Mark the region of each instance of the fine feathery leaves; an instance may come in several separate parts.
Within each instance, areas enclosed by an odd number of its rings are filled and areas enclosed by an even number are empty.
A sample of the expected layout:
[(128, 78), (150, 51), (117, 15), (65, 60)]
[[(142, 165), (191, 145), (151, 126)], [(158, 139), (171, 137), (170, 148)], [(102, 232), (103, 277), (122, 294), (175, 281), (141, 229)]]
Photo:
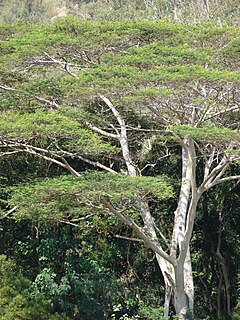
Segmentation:
[(165, 176), (151, 177), (145, 176), (131, 177), (119, 174), (114, 174), (103, 172), (91, 172), (86, 172), (82, 173), (80, 179), (69, 175), (65, 175), (53, 178), (46, 178), (43, 180), (34, 181), (33, 183), (21, 184), (11, 188), (11, 198), (9, 202), (10, 205), (19, 205), (16, 213), (16, 217), (24, 215), (39, 216), (52, 217), (56, 216), (81, 215), (82, 211), (86, 214), (87, 211), (86, 206), (92, 206), (91, 210), (96, 211), (94, 207), (99, 205), (100, 197), (106, 197), (120, 205), (121, 201), (132, 199), (136, 199), (136, 193), (140, 196), (152, 196), (159, 199), (165, 199), (173, 196), (173, 191), (169, 181)]

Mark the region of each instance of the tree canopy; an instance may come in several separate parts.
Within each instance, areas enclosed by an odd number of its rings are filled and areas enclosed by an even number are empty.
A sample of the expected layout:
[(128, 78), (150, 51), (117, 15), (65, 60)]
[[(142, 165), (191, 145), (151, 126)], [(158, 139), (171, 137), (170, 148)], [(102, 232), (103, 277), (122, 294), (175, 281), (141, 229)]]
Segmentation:
[[(239, 171), (240, 147), (239, 120), (240, 114), (239, 27), (207, 23), (191, 25), (184, 23), (173, 23), (165, 19), (158, 21), (129, 20), (113, 22), (80, 21), (70, 16), (50, 24), (33, 25), (21, 22), (2, 26), (0, 46), (0, 96), (1, 104), (0, 133), (0, 157), (9, 161), (13, 159), (36, 163), (35, 174), (28, 174), (7, 188), (7, 199), (3, 204), (3, 217), (30, 218), (56, 221), (76, 227), (78, 223), (95, 215), (109, 214), (110, 220), (115, 216), (128, 228), (133, 230), (134, 240), (143, 241), (155, 254), (165, 282), (165, 296), (164, 315), (167, 315), (172, 294), (175, 311), (183, 319), (189, 319), (193, 310), (193, 276), (191, 270), (190, 241), (199, 208), (204, 211), (203, 198), (213, 191), (224, 199), (221, 188), (224, 182), (233, 191), (240, 178)], [(231, 313), (229, 283), (226, 263), (220, 252), (221, 238), (216, 250), (224, 285), (225, 311)], [(53, 173), (41, 174), (35, 157), (53, 165)], [(224, 307), (218, 302), (216, 315)], [(221, 285), (217, 299), (221, 299)]]

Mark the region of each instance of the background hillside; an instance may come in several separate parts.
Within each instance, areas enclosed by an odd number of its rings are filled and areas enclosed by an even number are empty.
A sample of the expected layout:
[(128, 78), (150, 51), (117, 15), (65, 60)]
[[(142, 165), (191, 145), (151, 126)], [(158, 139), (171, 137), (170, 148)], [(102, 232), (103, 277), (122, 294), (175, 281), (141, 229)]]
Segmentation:
[(22, 19), (34, 23), (51, 22), (57, 17), (61, 17), (70, 14), (74, 15), (81, 19), (106, 20), (117, 20), (125, 18), (155, 20), (166, 18), (177, 21), (196, 22), (204, 20), (214, 21), (220, 23), (235, 24), (239, 24), (240, 8), (240, 4), (238, 0), (84, 0), (31, 0), (2, 0), (0, 3), (0, 23), (12, 23), (17, 20)]

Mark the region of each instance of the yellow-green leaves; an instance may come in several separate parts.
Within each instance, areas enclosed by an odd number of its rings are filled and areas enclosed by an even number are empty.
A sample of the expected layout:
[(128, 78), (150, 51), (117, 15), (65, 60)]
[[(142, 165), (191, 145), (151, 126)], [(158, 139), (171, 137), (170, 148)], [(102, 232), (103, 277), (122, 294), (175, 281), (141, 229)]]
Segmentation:
[(94, 206), (98, 206), (101, 201), (101, 197), (107, 197), (110, 201), (118, 203), (120, 207), (124, 200), (127, 204), (131, 198), (135, 204), (137, 193), (141, 196), (153, 196), (159, 199), (165, 199), (173, 196), (173, 191), (169, 181), (165, 176), (150, 177), (146, 176), (138, 177), (131, 177), (120, 174), (112, 174), (104, 172), (96, 172), (83, 172), (79, 178), (68, 175), (52, 178), (47, 178), (31, 183), (19, 185), (12, 188), (12, 197), (10, 201), (11, 204), (18, 203), (19, 208), (16, 215), (33, 214), (40, 215), (48, 215), (54, 218), (54, 216), (81, 215), (83, 211), (86, 213), (87, 208), (91, 203), (93, 207), (89, 210), (95, 211)]
[(28, 139), (42, 137), (61, 139), (65, 139), (64, 145), (72, 148), (72, 150), (82, 153), (88, 153), (115, 152), (118, 150), (109, 143), (102, 140), (100, 136), (82, 127), (80, 123), (76, 120), (55, 110), (45, 110), (37, 109), (31, 112), (11, 110), (7, 111), (1, 113), (0, 122), (0, 134), (4, 137), (22, 139)]
[(197, 128), (191, 125), (175, 125), (170, 128), (176, 133), (176, 134), (183, 138), (184, 137), (190, 137), (194, 139), (199, 139), (203, 140), (208, 141), (222, 142), (222, 144), (225, 144), (232, 141), (240, 141), (240, 134), (239, 130), (232, 130), (228, 128), (218, 128), (217, 126), (211, 125), (204, 125), (200, 127)]

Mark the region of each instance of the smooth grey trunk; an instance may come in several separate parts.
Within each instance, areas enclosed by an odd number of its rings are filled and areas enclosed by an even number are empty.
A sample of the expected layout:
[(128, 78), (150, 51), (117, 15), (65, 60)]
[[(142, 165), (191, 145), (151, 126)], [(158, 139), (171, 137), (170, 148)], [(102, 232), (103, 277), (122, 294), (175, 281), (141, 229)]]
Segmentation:
[(174, 269), (175, 275), (174, 295), (174, 305), (176, 312), (179, 316), (179, 319), (183, 320), (188, 319), (188, 311), (189, 307), (187, 297), (185, 292), (184, 275), (184, 269), (183, 265), (179, 264), (177, 264)]
[[(165, 286), (165, 292), (164, 315), (167, 319), (169, 312), (169, 307), (172, 297), (174, 307), (181, 320), (193, 319), (194, 299), (194, 292), (190, 248), (189, 246), (192, 235), (198, 202), (203, 192), (216, 185), (224, 182), (239, 179), (240, 176), (232, 176), (225, 178), (222, 177), (232, 160), (231, 156), (224, 156), (219, 162), (215, 147), (211, 148), (204, 158), (205, 162), (204, 175), (203, 180), (198, 188), (196, 184), (196, 169), (197, 165), (196, 160), (195, 143), (193, 139), (189, 138), (181, 139), (177, 137), (177, 139), (182, 148), (182, 178), (178, 204), (174, 216), (172, 236), (169, 242), (157, 227), (148, 205), (147, 199), (142, 195), (136, 193), (136, 201), (145, 227), (140, 227), (130, 218), (122, 212), (115, 209), (106, 199), (102, 199), (103, 205), (113, 214), (135, 231), (136, 234), (144, 241), (145, 245), (153, 250), (164, 278)], [(121, 115), (109, 99), (104, 96), (100, 95), (100, 98), (108, 105), (120, 126), (120, 129), (112, 126), (117, 134), (109, 134), (120, 142), (122, 153), (125, 162), (128, 175), (134, 177), (140, 172), (133, 160), (129, 147), (126, 126), (125, 122)], [(165, 242), (168, 249), (164, 251), (158, 238), (159, 234)], [(103, 130), (95, 127), (94, 130), (100, 133)], [(176, 1), (173, 1), (175, 10), (177, 8)], [(153, 107), (153, 111), (159, 118), (159, 115)], [(108, 132), (104, 132), (104, 135), (109, 136)], [(163, 123), (168, 126), (168, 121)]]
[[(189, 138), (183, 140), (182, 151), (182, 180), (177, 208), (175, 212), (173, 232), (170, 248), (170, 254), (173, 259), (174, 263), (171, 264), (158, 254), (155, 255), (164, 278), (165, 286), (164, 316), (168, 317), (170, 304), (172, 295), (173, 295), (173, 302), (176, 313), (180, 315), (180, 319), (190, 319), (193, 314), (194, 302), (194, 289), (192, 271), (191, 258), (189, 245), (192, 233), (194, 219), (199, 196), (197, 195), (195, 179), (195, 148), (193, 142)], [(141, 213), (145, 228), (152, 239), (157, 241), (157, 237), (153, 218), (151, 214), (146, 199), (139, 201)]]
[(161, 255), (156, 254), (156, 257), (158, 264), (163, 276), (165, 285), (165, 290), (164, 309), (164, 317), (168, 318), (169, 314), (169, 309), (175, 281), (174, 269), (172, 265), (173, 264), (171, 264), (160, 256)]
[[(175, 212), (173, 233), (172, 237), (171, 250), (171, 255), (176, 259), (178, 251), (181, 252), (182, 248), (182, 244), (185, 238), (186, 230), (187, 216), (189, 213), (189, 205), (191, 198), (191, 191), (193, 175), (191, 162), (195, 160), (191, 158), (192, 154), (189, 150), (189, 139), (184, 139), (182, 147), (182, 180), (177, 208)], [(184, 283), (183, 290), (187, 298), (187, 308), (192, 314), (194, 307), (194, 289), (192, 271), (191, 258), (189, 245), (188, 243), (185, 258), (181, 267), (183, 270), (183, 279)], [(174, 275), (179, 278), (180, 274), (179, 273)], [(174, 295), (179, 293), (175, 289)], [(185, 301), (184, 299), (180, 299), (181, 301)], [(176, 282), (179, 281), (176, 277)]]

